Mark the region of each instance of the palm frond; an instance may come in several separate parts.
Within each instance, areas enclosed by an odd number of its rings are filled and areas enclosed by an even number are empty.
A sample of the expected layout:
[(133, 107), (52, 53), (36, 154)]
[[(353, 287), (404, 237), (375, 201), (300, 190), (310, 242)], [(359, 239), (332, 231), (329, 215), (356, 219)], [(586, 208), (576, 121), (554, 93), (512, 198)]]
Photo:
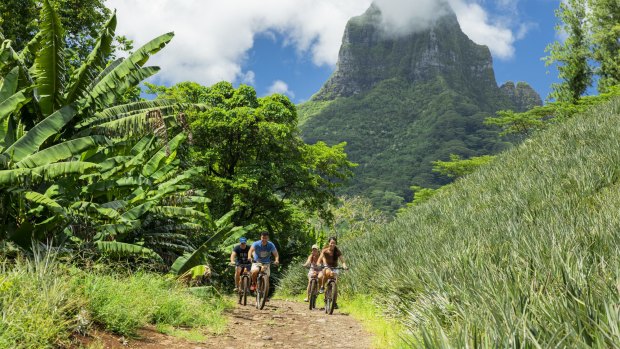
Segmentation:
[(63, 103), (63, 93), (65, 82), (65, 76), (66, 70), (64, 52), (64, 35), (59, 16), (58, 15), (48, 0), (44, 0), (42, 4), (40, 29), (41, 35), (41, 49), (35, 58), (35, 75), (37, 86), (34, 92), (40, 96), (39, 103), (41, 110), (45, 116), (50, 115), (60, 108)]

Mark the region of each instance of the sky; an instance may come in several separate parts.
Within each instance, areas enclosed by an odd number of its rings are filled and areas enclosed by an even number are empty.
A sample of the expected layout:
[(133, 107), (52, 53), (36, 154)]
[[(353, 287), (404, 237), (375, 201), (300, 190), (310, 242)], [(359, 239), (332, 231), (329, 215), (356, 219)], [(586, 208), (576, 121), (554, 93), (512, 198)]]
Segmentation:
[[(236, 86), (246, 84), (253, 86), (259, 96), (275, 93), (285, 93), (294, 103), (302, 103), (315, 94), (334, 71), (346, 22), (352, 17), (362, 14), (370, 5), (373, 0), (116, 0), (106, 0), (106, 6), (117, 10), (118, 21), (117, 32), (134, 40), (137, 47), (166, 32), (176, 32), (172, 42), (150, 60), (149, 64), (161, 66), (162, 70), (150, 82), (169, 86), (182, 81), (194, 81), (207, 86), (223, 80), (232, 82)], [(558, 74), (553, 67), (546, 67), (543, 59), (546, 46), (561, 37), (554, 29), (556, 22), (554, 11), (559, 5), (560, 0), (447, 0), (456, 14), (462, 29), (474, 42), (488, 46), (492, 54), (496, 79), (499, 85), (507, 81), (527, 81), (545, 100)], [(423, 29), (443, 12), (438, 0), (374, 0), (383, 13), (385, 27), (395, 33), (404, 33)]]

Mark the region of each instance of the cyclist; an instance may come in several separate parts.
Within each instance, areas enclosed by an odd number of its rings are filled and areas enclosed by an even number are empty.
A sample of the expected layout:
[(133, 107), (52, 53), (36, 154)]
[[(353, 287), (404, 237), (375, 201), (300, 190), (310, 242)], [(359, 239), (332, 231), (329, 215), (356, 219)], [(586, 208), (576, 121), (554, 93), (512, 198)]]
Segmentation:
[(239, 239), (240, 244), (234, 247), (230, 256), (230, 265), (236, 265), (235, 276), (234, 278), (235, 282), (235, 287), (234, 291), (238, 291), (240, 276), (241, 274), (250, 262), (249, 257), (249, 252), (250, 248), (247, 244), (247, 240), (244, 236)]
[(249, 251), (249, 256), (252, 256), (253, 261), (251, 269), (251, 291), (256, 290), (256, 283), (259, 270), (259, 263), (266, 263), (262, 267), (267, 275), (267, 290), (269, 290), (270, 263), (272, 254), (275, 258), (273, 265), (279, 265), (279, 254), (274, 244), (269, 239), (269, 233), (265, 231), (261, 233), (261, 239), (253, 243)]
[[(339, 260), (342, 264), (343, 269), (347, 269), (342, 253), (337, 246), (337, 237), (330, 237), (328, 241), (328, 245), (322, 250), (319, 258), (318, 263), (324, 265), (325, 269), (319, 274), (320, 293), (324, 293), (324, 287), (325, 283), (328, 279), (333, 277), (336, 278), (338, 274), (338, 270), (333, 270), (330, 268), (337, 268)], [(335, 304), (336, 309), (338, 304)]]
[[(321, 268), (319, 267), (318, 260), (320, 256), (318, 244), (314, 244), (312, 247), (312, 251), (303, 267), (310, 267), (308, 274), (308, 281), (319, 272), (321, 271)], [(308, 282), (307, 291), (307, 296), (310, 292), (310, 282)], [(308, 302), (308, 295), (303, 301)]]

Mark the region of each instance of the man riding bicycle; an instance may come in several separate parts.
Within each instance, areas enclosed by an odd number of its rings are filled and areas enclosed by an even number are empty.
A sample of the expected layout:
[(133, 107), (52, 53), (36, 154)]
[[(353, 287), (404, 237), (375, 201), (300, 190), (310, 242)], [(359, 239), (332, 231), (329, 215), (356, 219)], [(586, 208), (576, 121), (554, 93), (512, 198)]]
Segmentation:
[(261, 268), (259, 265), (263, 264), (262, 269), (267, 275), (267, 281), (266, 290), (269, 290), (269, 282), (271, 258), (272, 254), (275, 258), (273, 265), (279, 265), (279, 254), (274, 244), (269, 239), (269, 233), (266, 231), (261, 233), (261, 239), (253, 243), (249, 251), (249, 256), (252, 256), (253, 261), (251, 269), (251, 291), (255, 291), (258, 273)]
[[(302, 266), (309, 267), (308, 278), (307, 295), (311, 294), (310, 293), (310, 279), (315, 276), (321, 271), (318, 261), (320, 256), (319, 248), (317, 244), (313, 244), (311, 253), (308, 257), (306, 263)], [(304, 298), (304, 302), (308, 302), (308, 297)]]
[(337, 247), (337, 237), (330, 237), (328, 241), (328, 246), (322, 250), (318, 262), (326, 267), (319, 275), (320, 293), (323, 293), (324, 289), (325, 282), (330, 278), (336, 278), (338, 274), (338, 270), (331, 270), (338, 267), (338, 262), (339, 260), (342, 264), (343, 269), (348, 269), (345, 262), (341, 251)]
[(236, 265), (235, 274), (234, 281), (235, 279), (235, 287), (234, 291), (238, 291), (240, 276), (244, 269), (250, 264), (249, 255), (250, 248), (247, 244), (247, 240), (244, 236), (239, 239), (240, 244), (234, 247), (230, 257), (230, 265)]

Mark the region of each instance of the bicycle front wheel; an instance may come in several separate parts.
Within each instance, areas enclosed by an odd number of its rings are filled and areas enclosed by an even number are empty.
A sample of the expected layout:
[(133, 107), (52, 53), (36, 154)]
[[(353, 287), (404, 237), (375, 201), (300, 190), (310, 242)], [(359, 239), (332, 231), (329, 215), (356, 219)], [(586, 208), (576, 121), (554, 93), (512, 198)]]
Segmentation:
[(259, 309), (263, 309), (265, 304), (268, 293), (267, 285), (267, 280), (268, 276), (267, 275), (263, 275), (260, 279), (260, 281), (257, 294), (257, 308)]
[(324, 295), (325, 299), (325, 312), (326, 314), (330, 314), (330, 310), (332, 307), (333, 302), (332, 301), (332, 287), (331, 289), (332, 284), (333, 283), (328, 281), (326, 286), (325, 287)]
[(247, 296), (249, 292), (249, 281), (248, 277), (243, 277), (242, 276), (240, 288), (241, 286), (240, 301), (239, 299), (240, 304), (247, 305)]
[(331, 289), (331, 296), (330, 309), (328, 314), (330, 315), (333, 314), (333, 310), (334, 311), (337, 299), (337, 284), (336, 282), (332, 282)]
[(312, 310), (315, 308), (316, 299), (317, 295), (316, 296), (317, 290), (317, 280), (315, 279), (311, 279), (310, 282), (309, 295), (308, 299), (309, 303), (309, 309)]

